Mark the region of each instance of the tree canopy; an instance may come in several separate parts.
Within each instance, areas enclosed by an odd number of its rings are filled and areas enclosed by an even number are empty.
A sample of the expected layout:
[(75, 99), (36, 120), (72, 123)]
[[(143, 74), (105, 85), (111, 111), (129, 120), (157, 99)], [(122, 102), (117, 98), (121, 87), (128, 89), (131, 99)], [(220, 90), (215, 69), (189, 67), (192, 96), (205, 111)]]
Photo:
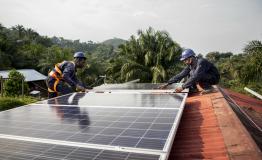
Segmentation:
[(127, 42), (119, 46), (119, 48), (116, 59), (112, 60), (109, 67), (107, 68), (107, 72), (112, 79), (116, 79), (123, 82), (135, 79), (140, 79), (141, 82), (151, 82), (155, 83), (160, 82), (166, 80), (176, 67), (175, 67), (178, 63), (177, 59), (181, 52), (181, 47), (175, 42), (171, 38), (167, 32), (163, 31), (156, 31), (151, 27), (145, 31), (139, 30), (136, 38), (133, 34)]
[(229, 52), (227, 53), (211, 52), (206, 55), (207, 59), (213, 62), (217, 65), (222, 77), (221, 82), (220, 84), (224, 86), (235, 90), (239, 92), (243, 92), (243, 88), (247, 86), (260, 93), (262, 93), (262, 45), (260, 41), (255, 40), (250, 42), (243, 48), (243, 53), (241, 54), (234, 54)]
[[(181, 71), (183, 66), (179, 59), (182, 49), (179, 44), (170, 37), (168, 32), (155, 30), (151, 27), (145, 30), (138, 30), (136, 35), (131, 35), (127, 41), (121, 39), (115, 38), (100, 43), (91, 41), (85, 42), (80, 42), (80, 40), (69, 40), (62, 37), (52, 37), (42, 36), (32, 29), (19, 25), (9, 28), (7, 28), (0, 24), (0, 70), (15, 69), (22, 69), (26, 68), (35, 69), (46, 75), (51, 68), (56, 64), (64, 60), (72, 60), (73, 53), (77, 51), (82, 51), (86, 53), (87, 57), (87, 65), (77, 73), (81, 80), (89, 85), (93, 84), (98, 85), (104, 81), (96, 82), (101, 75), (106, 75), (106, 83), (119, 83), (140, 78), (140, 82), (150, 82), (155, 83), (167, 81), (170, 77)], [(243, 91), (243, 87), (247, 86), (262, 94), (262, 46), (261, 41), (255, 40), (247, 43), (243, 49), (243, 53), (221, 52), (215, 51), (206, 54), (206, 58), (217, 66), (221, 74), (221, 80), (220, 85), (239, 91)], [(199, 57), (203, 57), (204, 54), (198, 54)]]

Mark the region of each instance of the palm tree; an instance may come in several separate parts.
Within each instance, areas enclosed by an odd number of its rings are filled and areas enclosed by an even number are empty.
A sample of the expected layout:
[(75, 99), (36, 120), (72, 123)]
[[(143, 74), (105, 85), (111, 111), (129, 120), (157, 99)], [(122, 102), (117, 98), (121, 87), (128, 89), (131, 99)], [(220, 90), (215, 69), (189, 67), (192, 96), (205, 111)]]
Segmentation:
[(20, 39), (24, 38), (24, 37), (26, 33), (26, 29), (21, 25), (17, 25), (13, 27), (12, 26), (12, 30), (17, 31), (18, 35)]
[(163, 31), (155, 31), (150, 27), (146, 31), (138, 30), (138, 38), (131, 36), (129, 40), (124, 44), (119, 46), (119, 53), (123, 59), (121, 66), (120, 74), (123, 81), (128, 81), (134, 79), (140, 79), (141, 82), (151, 82), (155, 83), (160, 82), (167, 79), (167, 71), (176, 64), (175, 61), (176, 58), (180, 53), (182, 49), (177, 43), (172, 40), (167, 32)]
[(37, 40), (35, 39), (40, 36), (39, 35), (39, 34), (32, 29), (30, 28), (28, 29), (26, 29), (25, 32), (26, 39), (30, 40), (31, 41)]
[(259, 81), (261, 82), (262, 80), (262, 45), (261, 41), (254, 40), (254, 41), (249, 42), (244, 49), (244, 51), (247, 55), (246, 62), (246, 64), (241, 71), (241, 79), (242, 77), (245, 83)]

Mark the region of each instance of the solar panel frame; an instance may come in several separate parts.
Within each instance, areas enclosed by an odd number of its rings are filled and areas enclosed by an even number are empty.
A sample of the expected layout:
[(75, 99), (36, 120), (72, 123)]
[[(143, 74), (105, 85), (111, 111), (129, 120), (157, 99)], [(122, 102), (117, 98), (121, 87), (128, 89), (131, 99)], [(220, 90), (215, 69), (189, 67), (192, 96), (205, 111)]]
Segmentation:
[[(165, 146), (164, 145), (164, 150), (166, 153), (165, 158), (163, 159), (167, 160), (169, 156), (170, 152), (172, 148), (172, 145), (174, 141), (178, 127), (180, 125), (178, 125), (180, 121), (182, 117), (182, 113), (183, 113), (186, 101), (186, 99), (188, 95), (189, 94), (186, 94), (181, 104), (177, 115), (175, 120), (173, 124), (173, 126), (171, 130), (168, 139), (167, 137), (167, 142)], [(177, 125), (175, 125), (176, 123)]]

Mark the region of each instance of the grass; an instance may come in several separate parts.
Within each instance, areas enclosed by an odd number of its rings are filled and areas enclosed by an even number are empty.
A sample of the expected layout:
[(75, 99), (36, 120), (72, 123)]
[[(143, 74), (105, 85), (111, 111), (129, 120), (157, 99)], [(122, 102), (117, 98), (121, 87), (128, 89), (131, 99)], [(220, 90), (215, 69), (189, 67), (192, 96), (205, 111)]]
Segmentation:
[(38, 100), (32, 97), (0, 97), (0, 111), (2, 111), (10, 109), (15, 107), (22, 106), (27, 104), (32, 103), (37, 101)]

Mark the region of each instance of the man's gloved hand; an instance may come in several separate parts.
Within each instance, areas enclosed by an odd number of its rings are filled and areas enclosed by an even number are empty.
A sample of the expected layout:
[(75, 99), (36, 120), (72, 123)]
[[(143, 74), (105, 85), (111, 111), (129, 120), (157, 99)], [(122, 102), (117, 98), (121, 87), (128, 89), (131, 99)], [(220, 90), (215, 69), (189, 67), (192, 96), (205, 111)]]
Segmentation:
[(164, 84), (158, 87), (158, 89), (164, 89), (170, 84), (167, 83), (165, 84)]
[(80, 85), (76, 85), (76, 91), (79, 92), (85, 92), (86, 89), (82, 86)]

